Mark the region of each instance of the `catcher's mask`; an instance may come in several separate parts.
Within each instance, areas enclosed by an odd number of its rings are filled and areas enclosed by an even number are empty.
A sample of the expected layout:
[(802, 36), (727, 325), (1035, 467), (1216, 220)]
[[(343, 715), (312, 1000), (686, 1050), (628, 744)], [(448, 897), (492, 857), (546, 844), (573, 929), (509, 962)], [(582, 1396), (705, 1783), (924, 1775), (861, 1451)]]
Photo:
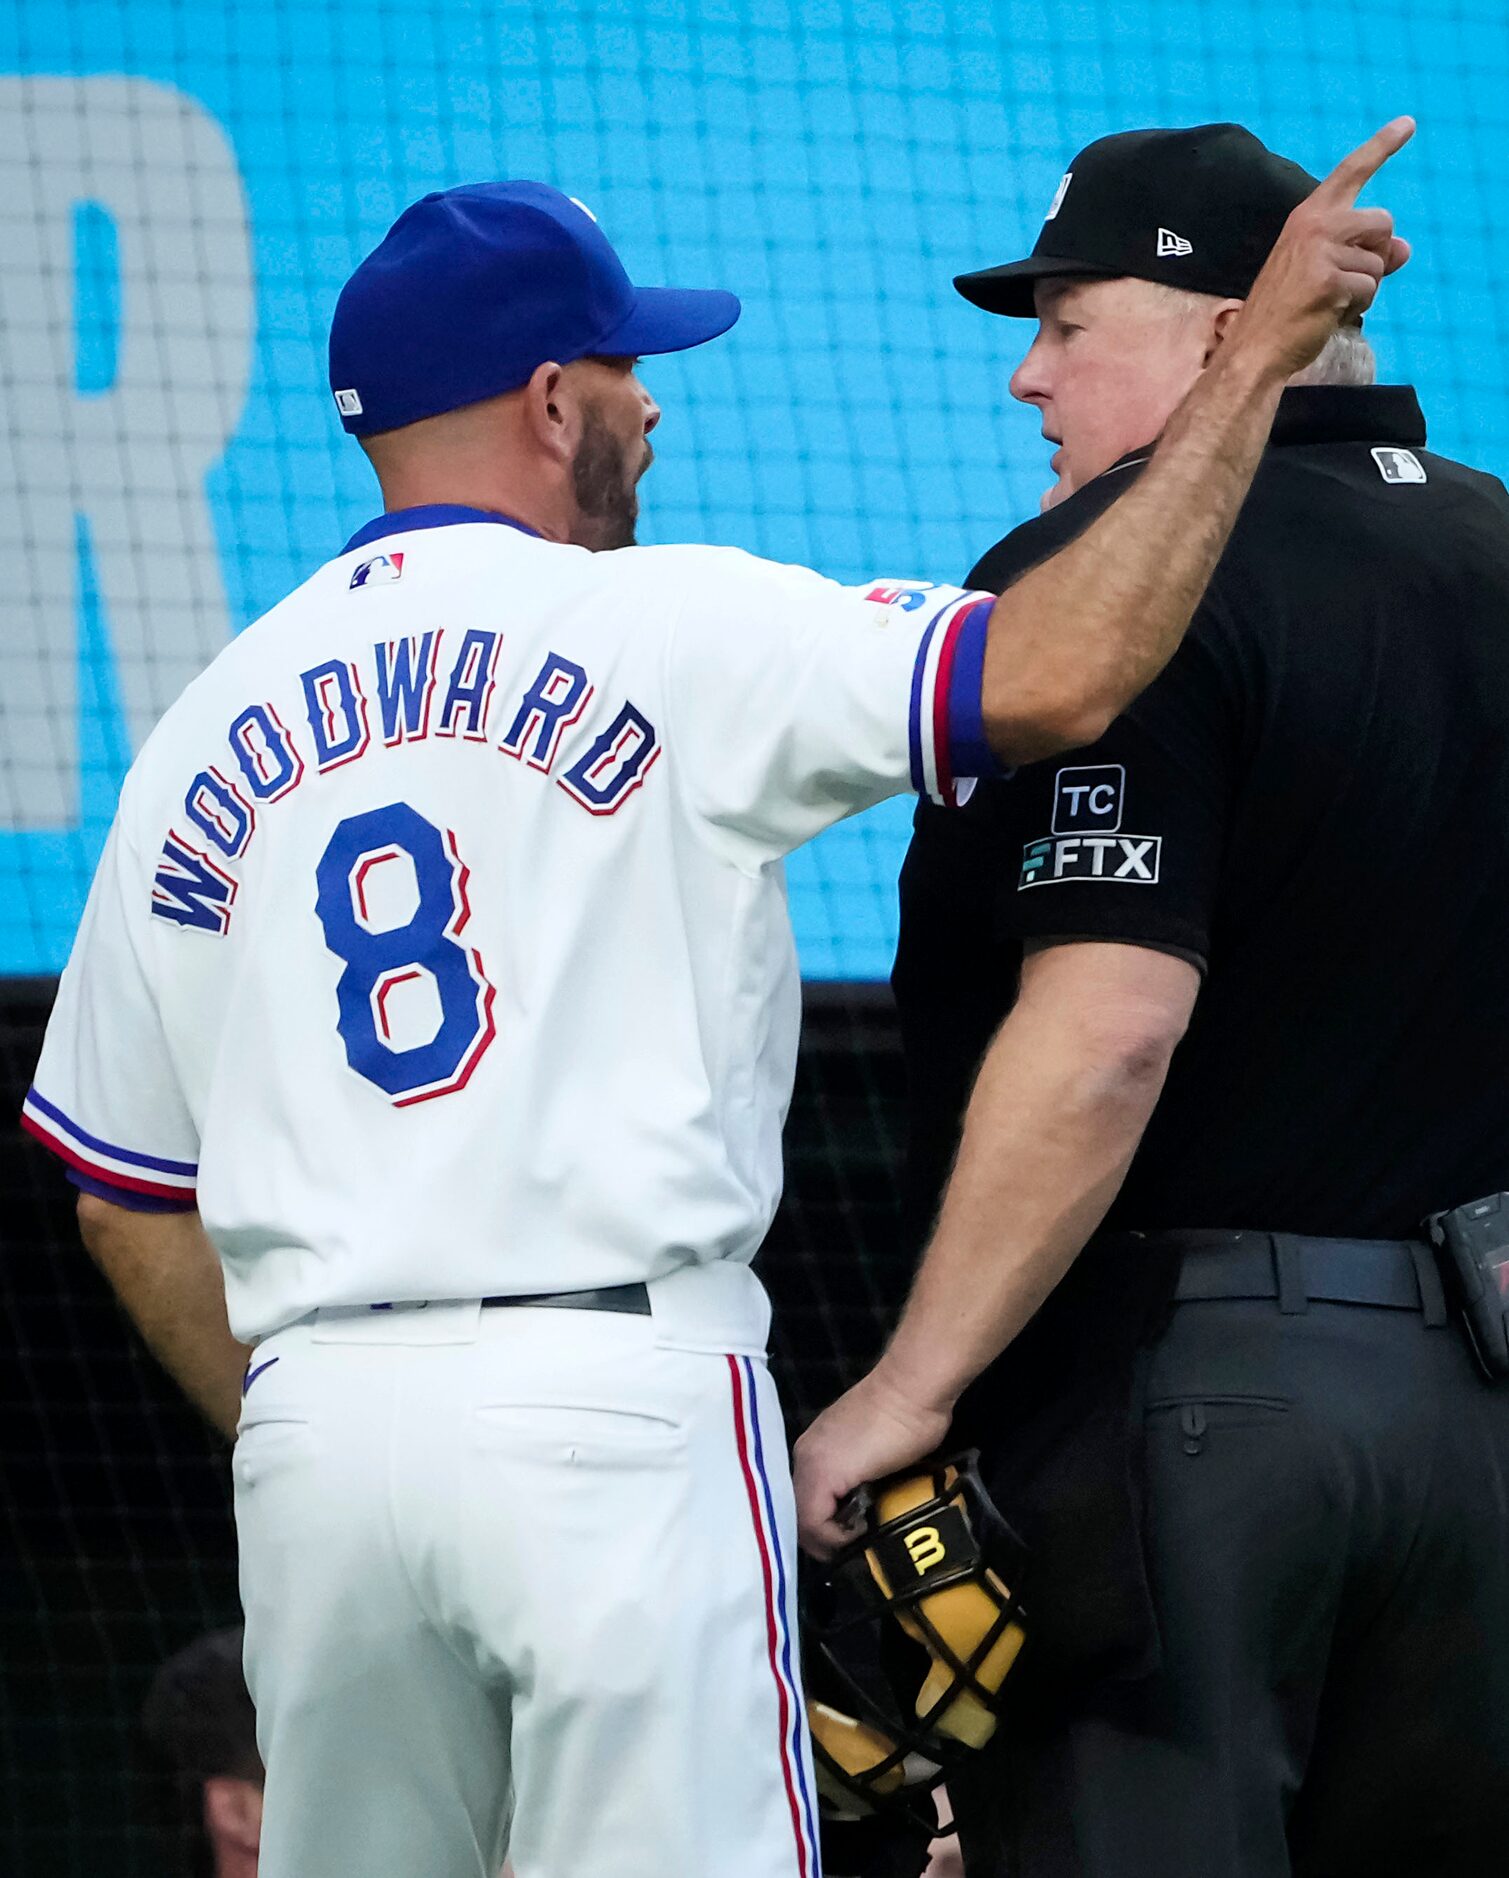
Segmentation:
[(1000, 1688), (1024, 1641), (1022, 1609), (1015, 1594), (1025, 1550), (1000, 1515), (979, 1479), (977, 1454), (972, 1452), (882, 1480), (854, 1495), (852, 1505), (865, 1523), (859, 1536), (813, 1576), (806, 1601), (808, 1706), (819, 1792), (829, 1818), (848, 1821), (882, 1813), (907, 1826), (938, 1830), (930, 1796), (954, 1763), (990, 1740), (1000, 1717)]

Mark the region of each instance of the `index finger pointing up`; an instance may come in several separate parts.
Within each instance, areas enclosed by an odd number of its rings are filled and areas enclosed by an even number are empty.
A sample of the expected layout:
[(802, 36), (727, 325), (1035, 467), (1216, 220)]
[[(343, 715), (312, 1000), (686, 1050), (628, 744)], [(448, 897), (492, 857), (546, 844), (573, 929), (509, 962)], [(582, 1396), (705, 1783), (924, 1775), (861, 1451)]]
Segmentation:
[(1408, 142), (1415, 132), (1415, 119), (1401, 115), (1386, 124), (1344, 158), (1318, 186), (1310, 199), (1338, 205), (1352, 205), (1364, 186), (1390, 158)]

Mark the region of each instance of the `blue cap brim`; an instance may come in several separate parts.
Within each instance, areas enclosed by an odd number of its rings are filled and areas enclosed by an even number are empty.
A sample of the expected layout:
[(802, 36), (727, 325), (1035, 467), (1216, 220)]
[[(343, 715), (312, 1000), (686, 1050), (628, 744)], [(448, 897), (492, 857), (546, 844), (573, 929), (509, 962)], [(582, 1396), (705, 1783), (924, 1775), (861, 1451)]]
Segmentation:
[(627, 319), (600, 340), (592, 349), (601, 356), (626, 357), (670, 353), (698, 346), (728, 331), (739, 318), (742, 306), (736, 295), (723, 290), (636, 288), (636, 302)]

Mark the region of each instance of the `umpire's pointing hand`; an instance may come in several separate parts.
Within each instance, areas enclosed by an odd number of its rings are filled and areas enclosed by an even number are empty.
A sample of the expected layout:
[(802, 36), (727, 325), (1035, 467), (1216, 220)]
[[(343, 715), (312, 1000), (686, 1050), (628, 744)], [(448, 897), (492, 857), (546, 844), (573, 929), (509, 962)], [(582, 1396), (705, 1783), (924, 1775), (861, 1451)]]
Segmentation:
[(1388, 210), (1357, 208), (1358, 192), (1414, 134), (1414, 120), (1406, 116), (1393, 119), (1346, 157), (1293, 212), (1250, 293), (1228, 343), (1252, 354), (1282, 379), (1309, 365), (1341, 324), (1358, 321), (1371, 305), (1381, 280), (1409, 260), (1410, 244), (1395, 235)]

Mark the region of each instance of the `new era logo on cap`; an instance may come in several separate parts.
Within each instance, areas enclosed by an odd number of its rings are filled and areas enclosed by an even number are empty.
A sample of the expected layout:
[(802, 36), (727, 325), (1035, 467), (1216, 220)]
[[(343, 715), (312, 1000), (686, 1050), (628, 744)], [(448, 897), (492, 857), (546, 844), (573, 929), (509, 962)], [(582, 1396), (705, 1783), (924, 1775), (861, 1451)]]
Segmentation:
[(335, 390), (333, 395), (339, 412), (344, 416), (361, 416), (363, 408), (359, 393), (353, 388)]
[(1193, 251), (1191, 241), (1166, 228), (1160, 227), (1158, 231), (1156, 252), (1159, 257), (1181, 257), (1190, 255)]

